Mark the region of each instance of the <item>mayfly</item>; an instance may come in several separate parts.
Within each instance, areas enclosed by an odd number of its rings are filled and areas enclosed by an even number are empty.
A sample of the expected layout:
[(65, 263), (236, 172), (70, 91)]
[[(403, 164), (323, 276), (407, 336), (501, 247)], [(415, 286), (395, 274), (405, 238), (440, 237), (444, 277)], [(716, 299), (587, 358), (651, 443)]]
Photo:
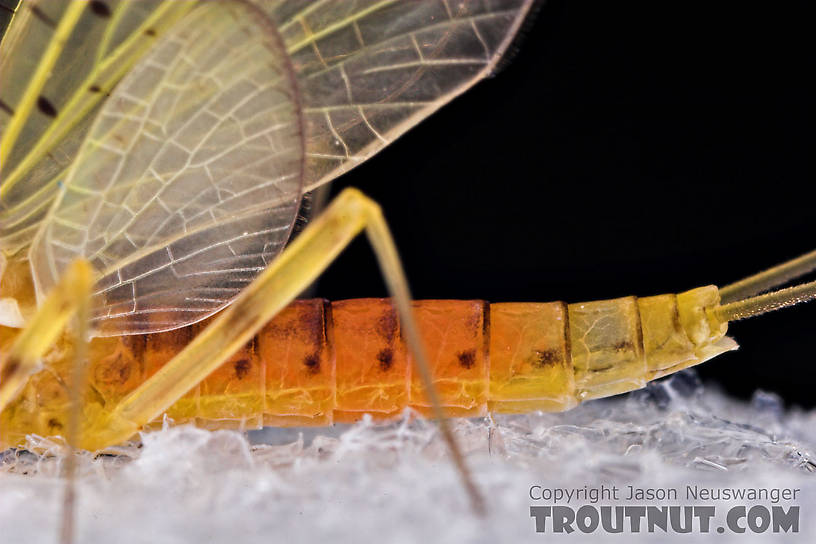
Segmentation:
[[(88, 387), (83, 387), (78, 445), (95, 450), (126, 440), (161, 414), (210, 426), (311, 425), (353, 420), (367, 412), (390, 418), (408, 405), (435, 415), (478, 416), (486, 413), (568, 409), (580, 401), (639, 388), (649, 380), (698, 363), (736, 346), (725, 334), (727, 322), (814, 297), (814, 283), (757, 296), (816, 267), (816, 252), (721, 290), (710, 286), (680, 294), (576, 304), (552, 303), (490, 304), (472, 301), (410, 301), (396, 252), (378, 208), (358, 191), (346, 191), (285, 249), (303, 195), (366, 159), (494, 68), (530, 10), (529, 1), (477, 2), (257, 2), (25, 2), (4, 39), (0, 61), (0, 240), (5, 268), (2, 281), (4, 358), (0, 382), (0, 440), (6, 445), (20, 444), (28, 432), (51, 436), (68, 432), (73, 370), (88, 349)], [(363, 229), (374, 246), (395, 303), (379, 299), (289, 302)], [(87, 347), (62, 331), (75, 312), (89, 313), (95, 339)], [(201, 321), (233, 303), (205, 326)]]

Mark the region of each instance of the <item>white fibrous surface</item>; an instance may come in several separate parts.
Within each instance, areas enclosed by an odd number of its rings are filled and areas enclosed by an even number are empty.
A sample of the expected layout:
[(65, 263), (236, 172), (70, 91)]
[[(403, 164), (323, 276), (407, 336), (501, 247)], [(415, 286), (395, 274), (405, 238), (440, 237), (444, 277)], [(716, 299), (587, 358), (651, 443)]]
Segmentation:
[[(777, 396), (759, 392), (750, 403), (733, 400), (716, 391), (700, 388), (693, 373), (684, 374), (629, 395), (585, 404), (569, 412), (453, 421), (453, 427), (490, 512), (485, 518), (475, 517), (434, 423), (408, 417), (392, 424), (361, 423), (322, 429), (270, 429), (246, 434), (230, 431), (212, 432), (184, 426), (143, 434), (141, 447), (124, 448), (119, 456), (80, 455), (77, 512), (78, 542), (155, 543), (198, 542), (395, 542), (470, 542), (637, 541), (699, 541), (701, 529), (695, 525), (690, 535), (642, 526), (640, 531), (614, 535), (600, 527), (588, 533), (554, 534), (548, 520), (545, 533), (536, 533), (530, 506), (553, 506), (553, 501), (530, 499), (531, 486), (547, 489), (620, 488), (620, 500), (557, 502), (577, 510), (584, 505), (657, 506), (714, 505), (717, 511), (707, 535), (721, 542), (809, 542), (816, 529), (816, 411), (785, 410)], [(31, 448), (44, 454), (10, 450), (3, 454), (0, 476), (0, 524), (3, 542), (57, 542), (64, 482), (59, 476), (63, 458), (49, 453), (48, 442), (31, 438)], [(738, 506), (800, 507), (798, 532), (716, 533), (730, 508)], [(711, 489), (799, 489), (795, 500), (691, 500), (686, 497), (687, 485)], [(677, 500), (627, 500), (629, 484), (637, 488), (674, 488), (679, 496)]]

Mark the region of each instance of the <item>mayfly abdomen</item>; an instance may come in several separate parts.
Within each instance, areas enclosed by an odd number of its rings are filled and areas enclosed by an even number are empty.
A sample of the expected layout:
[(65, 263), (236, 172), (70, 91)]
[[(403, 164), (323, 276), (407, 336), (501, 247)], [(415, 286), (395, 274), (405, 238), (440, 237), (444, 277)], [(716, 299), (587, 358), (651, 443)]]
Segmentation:
[(571, 344), (572, 365), (575, 373), (575, 396), (580, 400), (604, 397), (644, 387), (649, 381), (699, 363), (736, 346), (730, 339), (722, 341), (728, 324), (718, 322), (705, 311), (719, 304), (719, 295), (716, 286), (707, 286), (676, 295), (668, 294), (642, 298), (630, 297), (569, 305), (569, 336)]
[[(643, 298), (629, 297), (585, 303), (489, 303), (477, 300), (415, 300), (415, 317), (424, 341), (436, 389), (447, 415), (462, 417), (484, 416), (489, 412), (514, 413), (567, 410), (584, 400), (612, 395), (643, 387), (648, 381), (701, 362), (737, 345), (724, 335), (727, 326), (707, 311), (720, 303), (717, 287), (709, 286), (676, 295), (670, 294)], [(354, 422), (367, 412), (378, 419), (389, 419), (409, 407), (430, 416), (431, 407), (404, 340), (399, 319), (389, 299), (356, 299), (332, 302), (313, 299), (293, 302), (218, 369), (169, 408), (167, 415), (177, 422), (195, 422), (206, 427), (238, 427), (326, 425), (336, 422)], [(103, 412), (119, 402), (183, 349), (208, 324), (204, 322), (165, 333), (94, 339), (91, 343), (91, 401)], [(22, 396), (3, 413), (4, 444), (16, 443), (25, 433), (60, 434), (68, 398), (59, 376), (70, 367), (53, 361), (50, 369), (34, 376)], [(70, 345), (65, 345), (60, 358), (70, 362)]]

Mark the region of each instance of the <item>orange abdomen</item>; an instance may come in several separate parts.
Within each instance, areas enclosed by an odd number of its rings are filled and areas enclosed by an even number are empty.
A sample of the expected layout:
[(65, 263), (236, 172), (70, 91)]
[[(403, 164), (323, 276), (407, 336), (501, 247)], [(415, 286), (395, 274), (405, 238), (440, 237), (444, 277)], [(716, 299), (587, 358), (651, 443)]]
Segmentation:
[[(309, 425), (357, 421), (365, 412), (384, 418), (400, 414), (408, 405), (423, 414), (431, 411), (419, 377), (413, 375), (411, 358), (401, 333), (399, 319), (389, 299), (357, 299), (333, 302), (315, 299), (295, 301), (262, 329), (248, 345), (170, 408), (168, 415), (179, 422), (195, 420), (207, 426), (224, 426), (225, 419), (243, 427)], [(427, 300), (414, 302), (415, 314), (425, 345), (435, 384), (447, 412), (453, 416), (484, 416), (492, 404), (503, 411), (568, 408), (564, 385), (571, 379), (563, 318), (566, 306), (561, 303), (539, 304), (489, 304), (483, 301)], [(165, 333), (93, 340), (91, 378), (94, 388), (107, 402), (116, 403), (180, 351), (207, 323), (203, 323)], [(552, 387), (542, 389), (536, 372)]]
[[(510, 413), (565, 410), (586, 399), (618, 393), (641, 387), (650, 379), (696, 363), (725, 349), (696, 343), (686, 334), (683, 322), (691, 320), (684, 308), (694, 309), (718, 300), (714, 286), (683, 294), (641, 298), (630, 297), (587, 303), (487, 303), (483, 301), (421, 300), (413, 303), (435, 384), (445, 411), (452, 416), (480, 416), (492, 411)], [(401, 333), (400, 321), (389, 299), (359, 299), (331, 302), (316, 299), (295, 301), (271, 321), (241, 350), (167, 411), (177, 422), (194, 421), (205, 426), (237, 426), (241, 427), (315, 425), (357, 421), (365, 412), (382, 419), (394, 416), (409, 406), (426, 415), (431, 409)], [(119, 401), (179, 352), (207, 322), (154, 335), (94, 339), (91, 348), (91, 383), (106, 405)]]

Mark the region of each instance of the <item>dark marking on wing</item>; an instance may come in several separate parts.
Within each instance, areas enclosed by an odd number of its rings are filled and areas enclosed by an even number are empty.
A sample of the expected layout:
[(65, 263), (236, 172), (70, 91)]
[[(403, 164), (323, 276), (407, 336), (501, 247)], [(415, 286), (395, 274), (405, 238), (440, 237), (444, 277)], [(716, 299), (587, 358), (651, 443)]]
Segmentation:
[(464, 351), (458, 353), (457, 356), (460, 366), (466, 369), (470, 369), (475, 365), (476, 361), (476, 353), (475, 349), (473, 350)]
[(241, 359), (233, 363), (233, 367), (237, 378), (241, 380), (247, 376), (251, 368), (251, 362), (247, 359)]
[(14, 114), (14, 110), (4, 102), (0, 99), (0, 110), (2, 110), (13, 116)]
[(47, 15), (36, 5), (25, 4), (30, 5), (30, 9), (33, 15), (42, 22), (48, 26), (52, 28), (56, 28), (56, 23)]
[(54, 118), (57, 116), (57, 110), (53, 104), (47, 99), (44, 96), (40, 95), (37, 100), (37, 106), (40, 112), (47, 116)]
[(112, 13), (109, 6), (104, 2), (100, 0), (94, 0), (90, 2), (90, 6), (93, 13), (101, 17), (106, 18), (110, 17)]
[(149, 28), (150, 29), (146, 29), (144, 32), (147, 36), (154, 37), (158, 34), (157, 33), (155, 29)]
[(376, 357), (379, 363), (379, 367), (381, 371), (386, 372), (392, 367), (394, 354), (392, 349), (383, 349), (378, 353)]
[(310, 375), (318, 374), (320, 371), (320, 358), (318, 353), (315, 353), (308, 356), (304, 359), (303, 363), (307, 370)]

